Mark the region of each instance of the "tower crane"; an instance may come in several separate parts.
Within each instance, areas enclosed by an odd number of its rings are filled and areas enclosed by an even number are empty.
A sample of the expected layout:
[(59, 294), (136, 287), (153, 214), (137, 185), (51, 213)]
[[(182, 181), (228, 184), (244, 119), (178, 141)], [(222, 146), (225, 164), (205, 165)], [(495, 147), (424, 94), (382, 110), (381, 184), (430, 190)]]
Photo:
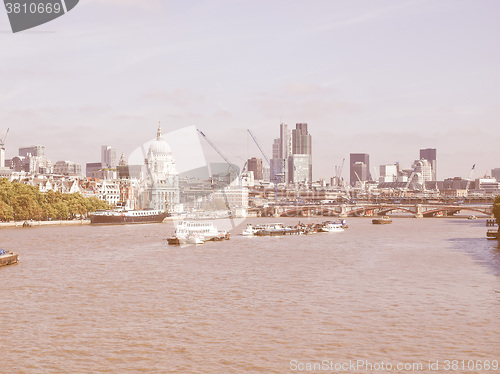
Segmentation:
[(472, 167), (472, 168), (469, 175), (466, 187), (466, 195), (468, 195), (468, 193), (470, 185), (475, 168), (475, 163)]
[[(270, 176), (274, 175), (274, 171), (269, 159), (264, 152), (261, 146), (256, 137), (252, 132), (250, 129), (246, 129), (251, 136), (266, 161), (270, 168)], [(274, 198), (275, 204), (277, 201), (277, 197), (278, 193), (277, 188), (277, 184), (275, 181), (274, 186)]]
[[(227, 158), (218, 148), (201, 130), (197, 129), (197, 130), (204, 138), (209, 144), (224, 160), (228, 165), (230, 169), (232, 169), (237, 173), (239, 173), (239, 171)], [(232, 211), (225, 192), (224, 187), (221, 190), (228, 213), (231, 223), (233, 230), (235, 226), (233, 219)], [(213, 183), (213, 177), (211, 174), (211, 178), (212, 188), (215, 189), (215, 187)]]
[(411, 174), (407, 182), (407, 183), (404, 188), (403, 191), (401, 198), (403, 199), (405, 197), (407, 190), (408, 189), (410, 184), (416, 173), (416, 167)]
[(0, 139), (0, 168), (3, 167), (4, 167), (5, 151), (5, 146), (4, 148), (6, 138), (8, 134), (9, 130), (9, 128), (8, 128), (4, 137), (2, 138), (4, 139)]
[(345, 159), (345, 157), (342, 161), (341, 165), (340, 167), (336, 166), (335, 167), (335, 174), (336, 182), (338, 186), (341, 186), (341, 177), (344, 165)]
[(8, 128), (4, 137), (2, 138), (4, 139), (0, 138), (0, 147), (3, 148), (4, 148), (6, 138), (9, 132), (10, 128)]
[(251, 131), (250, 129), (247, 129), (248, 133), (249, 133), (259, 149), (264, 158), (270, 167), (271, 167), (270, 161), (264, 152), (261, 146), (256, 137)]

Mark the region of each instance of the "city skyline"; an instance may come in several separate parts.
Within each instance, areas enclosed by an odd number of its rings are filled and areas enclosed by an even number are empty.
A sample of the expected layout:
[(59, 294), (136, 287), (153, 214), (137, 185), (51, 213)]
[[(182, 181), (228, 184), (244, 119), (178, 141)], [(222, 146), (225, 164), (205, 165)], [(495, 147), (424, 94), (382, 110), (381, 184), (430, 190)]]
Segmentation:
[[(38, 144), (45, 145), (50, 160), (69, 160), (82, 165), (100, 160), (100, 145), (109, 144), (118, 152), (128, 154), (147, 139), (160, 119), (166, 133), (194, 125), (210, 136), (234, 164), (261, 154), (247, 136), (246, 129), (252, 129), (270, 158), (277, 127), (282, 122), (292, 127), (297, 123), (306, 122), (313, 137), (313, 180), (335, 176), (335, 168), (352, 153), (370, 154), (370, 164), (376, 166), (398, 162), (408, 168), (419, 156), (419, 149), (433, 148), (439, 151), (439, 179), (458, 176), (466, 178), (475, 163), (477, 177), (499, 166), (495, 141), (500, 135), (498, 100), (500, 96), (499, 48), (496, 38), (500, 31), (496, 16), (500, 7), (497, 2), (433, 1), (327, 2), (255, 2), (199, 1), (188, 4), (156, 1), (109, 1), (87, 0), (66, 16), (31, 31), (14, 35), (2, 31), (0, 38), (5, 55), (0, 73), (3, 84), (0, 88), (0, 139), (10, 127), (6, 145), (6, 159), (15, 157), (18, 148)], [(5, 12), (0, 12), (0, 30), (10, 30)], [(221, 161), (213, 151), (203, 146), (209, 158)]]

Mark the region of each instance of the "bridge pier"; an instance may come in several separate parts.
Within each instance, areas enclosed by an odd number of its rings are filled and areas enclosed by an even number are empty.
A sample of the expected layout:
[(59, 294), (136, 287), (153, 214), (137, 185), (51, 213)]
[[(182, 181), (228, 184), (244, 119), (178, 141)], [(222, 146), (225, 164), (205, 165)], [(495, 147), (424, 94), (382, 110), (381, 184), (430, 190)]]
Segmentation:
[(422, 205), (420, 204), (418, 204), (415, 206), (416, 212), (414, 215), (415, 218), (421, 218), (425, 217), (423, 216), (423, 212)]
[(279, 217), (280, 215), (279, 209), (278, 207), (274, 207), (273, 212), (273, 217)]
[(339, 215), (339, 217), (344, 218), (348, 217), (347, 211), (347, 207), (346, 204), (341, 204), (340, 207), (341, 207), (341, 211)]

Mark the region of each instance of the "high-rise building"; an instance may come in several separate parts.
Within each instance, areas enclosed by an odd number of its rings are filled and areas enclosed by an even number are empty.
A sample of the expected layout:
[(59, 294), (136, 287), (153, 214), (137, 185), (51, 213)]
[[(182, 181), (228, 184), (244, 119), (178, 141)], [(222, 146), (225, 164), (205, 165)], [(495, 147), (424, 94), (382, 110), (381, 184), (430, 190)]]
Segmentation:
[(352, 185), (356, 185), (356, 182), (361, 182), (370, 180), (369, 179), (368, 174), (368, 170), (367, 165), (363, 162), (355, 162), (351, 167), (351, 171), (354, 175), (356, 179), (355, 180), (353, 184), (351, 181)]
[(296, 123), (296, 129), (292, 130), (291, 139), (291, 154), (288, 158), (288, 183), (304, 183), (308, 184), (312, 183), (312, 138), (307, 129), (307, 123)]
[(86, 171), (85, 176), (91, 178), (93, 174), (93, 172), (103, 169), (102, 168), (102, 163), (98, 162), (99, 163), (86, 163)]
[(273, 157), (270, 161), (271, 167), (271, 182), (276, 183), (286, 183), (288, 180), (288, 158), (291, 153), (291, 135), (287, 125), (281, 122), (280, 127), (280, 137), (274, 140), (273, 147)]
[(491, 170), (491, 176), (496, 179), (500, 182), (500, 168), (495, 168)]
[(388, 164), (386, 165), (380, 165), (380, 170), (379, 183), (387, 183), (396, 182), (398, 179), (398, 165), (396, 164)]
[(427, 148), (425, 149), (421, 149), (420, 152), (420, 159), (424, 159), (428, 161), (430, 163), (431, 169), (431, 180), (433, 181), (437, 181), (437, 150), (433, 148)]
[(303, 183), (308, 184), (312, 183), (312, 177), (311, 156), (307, 154), (294, 154), (289, 157), (289, 183), (298, 184)]
[(426, 159), (422, 158), (423, 159), (417, 160), (413, 163), (412, 167), (415, 173), (415, 177), (414, 177), (418, 184), (422, 185), (420, 186), (425, 186), (425, 182), (432, 181), (432, 167), (430, 162)]
[(104, 145), (102, 146), (101, 147), (101, 159), (102, 167), (105, 168), (116, 168), (117, 164), (116, 153), (116, 149), (115, 149), (108, 145)]
[(33, 145), (35, 146), (23, 147), (19, 148), (19, 156), (24, 157), (45, 157), (45, 146), (43, 145)]
[(70, 161), (57, 161), (53, 169), (54, 174), (70, 176), (81, 176), (81, 165), (75, 163)]
[(248, 162), (247, 170), (253, 172), (255, 181), (256, 180), (263, 180), (263, 164), (262, 159), (253, 157), (254, 158), (249, 159)]
[[(370, 180), (370, 174), (369, 155), (364, 153), (350, 153), (350, 183), (353, 187), (357, 181), (366, 181)], [(363, 166), (356, 163), (361, 163), (365, 165)]]

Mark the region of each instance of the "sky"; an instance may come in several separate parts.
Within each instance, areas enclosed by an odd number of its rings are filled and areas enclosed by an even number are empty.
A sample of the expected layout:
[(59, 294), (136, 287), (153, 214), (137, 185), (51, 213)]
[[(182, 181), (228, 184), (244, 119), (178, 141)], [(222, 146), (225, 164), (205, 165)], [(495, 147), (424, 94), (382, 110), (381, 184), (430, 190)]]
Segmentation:
[[(438, 179), (459, 176), (468, 177), (474, 163), (476, 179), (500, 165), (500, 21), (500, 2), (493, 0), (376, 0), (277, 1), (243, 0), (173, 1), (164, 0), (82, 0), (73, 10), (52, 22), (15, 34), (11, 32), (6, 11), (0, 10), (0, 139), (10, 127), (5, 146), (7, 159), (16, 156), (19, 147), (37, 144), (45, 145), (51, 161), (68, 160), (82, 164), (100, 161), (100, 146), (109, 144), (128, 157), (138, 147), (155, 137), (159, 120), (165, 134), (193, 126), (203, 131), (231, 162), (242, 165), (248, 157), (262, 157), (246, 130), (254, 132), (269, 158), (281, 121), (293, 129), (296, 123), (306, 122), (312, 137), (314, 179), (332, 177), (344, 158), (348, 163), (350, 153), (369, 153), (372, 175), (378, 176), (378, 165), (400, 162), (403, 167), (410, 167), (422, 148), (437, 148)], [(220, 156), (201, 138), (207, 161), (222, 162)], [(349, 175), (346, 165), (342, 176)]]

